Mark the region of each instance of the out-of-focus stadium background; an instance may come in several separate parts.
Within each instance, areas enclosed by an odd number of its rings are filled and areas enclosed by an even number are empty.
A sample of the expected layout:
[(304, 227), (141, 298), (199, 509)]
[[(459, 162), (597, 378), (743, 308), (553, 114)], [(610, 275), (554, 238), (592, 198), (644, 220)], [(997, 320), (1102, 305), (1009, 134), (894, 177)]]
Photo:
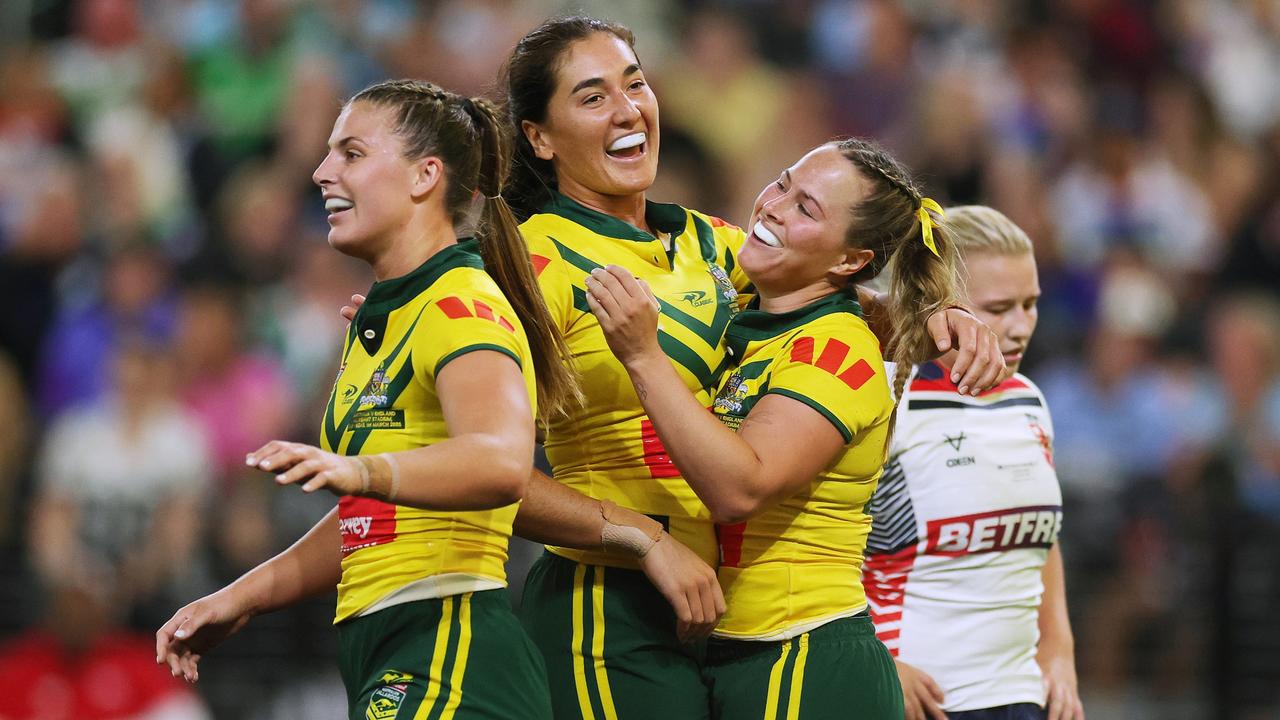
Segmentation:
[[(630, 24), (662, 108), (662, 175), (651, 195), (742, 221), (757, 190), (812, 145), (839, 133), (876, 136), (910, 164), (944, 204), (986, 202), (1013, 217), (1036, 241), (1043, 291), (1040, 328), (1024, 370), (1042, 385), (1055, 418), (1058, 468), (1067, 500), (1064, 546), (1081, 684), (1089, 718), (1276, 718), (1280, 708), (1280, 3), (1275, 0), (812, 0), (563, 4), (485, 0), (8, 0), (0, 4), (0, 717), (7, 689), (42, 682), (43, 718), (60, 718), (76, 686), (114, 708), (168, 692), (148, 674), (151, 632), (178, 606), (225, 583), (293, 541), (332, 504), (243, 471), (241, 456), (270, 437), (313, 441), (343, 333), (337, 307), (371, 281), (366, 270), (326, 247), (323, 207), (309, 180), (342, 99), (377, 78), (415, 75), (473, 95), (486, 91), (514, 41), (548, 14), (578, 8)], [(329, 598), (261, 619), (205, 661), (198, 693), (149, 716), (240, 718), (342, 718)]]

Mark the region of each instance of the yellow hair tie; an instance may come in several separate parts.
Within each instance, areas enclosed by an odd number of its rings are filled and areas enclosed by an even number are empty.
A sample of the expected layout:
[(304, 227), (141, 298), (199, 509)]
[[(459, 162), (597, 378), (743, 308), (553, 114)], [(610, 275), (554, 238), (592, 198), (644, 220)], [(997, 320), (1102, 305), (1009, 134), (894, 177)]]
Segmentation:
[(926, 197), (921, 200), (921, 204), (916, 213), (921, 225), (922, 237), (925, 246), (936, 256), (941, 258), (933, 237), (933, 231), (934, 223), (928, 210), (932, 210), (937, 213), (940, 218), (945, 219), (945, 214), (941, 206), (931, 198)]

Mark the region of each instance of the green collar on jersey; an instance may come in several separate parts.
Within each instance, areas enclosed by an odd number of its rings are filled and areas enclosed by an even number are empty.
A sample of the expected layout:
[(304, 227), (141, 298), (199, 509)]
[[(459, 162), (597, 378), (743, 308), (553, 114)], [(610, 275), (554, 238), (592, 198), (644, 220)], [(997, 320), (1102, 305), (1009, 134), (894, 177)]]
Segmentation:
[(726, 331), (725, 341), (731, 355), (740, 363), (749, 342), (769, 339), (794, 329), (825, 315), (841, 312), (850, 313), (862, 318), (862, 310), (853, 289), (840, 289), (803, 307), (788, 312), (775, 314), (759, 310), (759, 295), (753, 298), (746, 309), (736, 315), (731, 321)]
[[(655, 236), (619, 219), (588, 207), (558, 192), (553, 192), (551, 199), (542, 207), (541, 212), (558, 215), (574, 222), (600, 235), (617, 239), (645, 242), (656, 240)], [(648, 224), (657, 231), (677, 236), (684, 232), (687, 222), (687, 211), (679, 205), (646, 201), (645, 218)]]
[(429, 287), (446, 272), (457, 267), (471, 267), (484, 270), (477, 239), (466, 237), (458, 240), (457, 244), (449, 246), (437, 252), (418, 267), (405, 275), (383, 281), (375, 282), (368, 293), (366, 302), (360, 307), (360, 314), (365, 317), (386, 314), (403, 306)]

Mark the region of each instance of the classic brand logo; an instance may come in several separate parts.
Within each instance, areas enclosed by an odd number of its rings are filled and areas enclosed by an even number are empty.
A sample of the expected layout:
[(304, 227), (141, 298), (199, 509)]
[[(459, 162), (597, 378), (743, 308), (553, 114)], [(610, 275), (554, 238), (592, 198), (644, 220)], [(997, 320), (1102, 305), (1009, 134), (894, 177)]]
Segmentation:
[(680, 300), (687, 303), (694, 308), (702, 307), (711, 303), (713, 301), (706, 297), (706, 292), (699, 290), (692, 290), (682, 294)]

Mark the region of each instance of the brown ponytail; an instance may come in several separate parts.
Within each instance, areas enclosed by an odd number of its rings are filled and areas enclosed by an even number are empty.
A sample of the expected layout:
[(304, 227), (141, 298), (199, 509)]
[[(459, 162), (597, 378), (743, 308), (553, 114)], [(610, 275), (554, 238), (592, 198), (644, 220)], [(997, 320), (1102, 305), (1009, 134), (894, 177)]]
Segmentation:
[(395, 130), (402, 138), (407, 158), (420, 158), (429, 155), (440, 156), (446, 172), (445, 209), (456, 228), (465, 224), (476, 192), (483, 194), (483, 209), (476, 232), (485, 268), (512, 305), (525, 330), (532, 354), (537, 387), (539, 414), (544, 420), (567, 409), (570, 403), (581, 400), (566, 345), (542, 298), (527, 248), (502, 194), (510, 161), (509, 136), (497, 110), (489, 101), (479, 98), (469, 99), (426, 82), (414, 80), (389, 80), (372, 85), (356, 94), (348, 103), (363, 102), (392, 109), (396, 114)]
[(482, 196), (483, 207), (477, 230), (485, 266), (517, 313), (526, 332), (534, 360), (540, 415), (544, 420), (567, 410), (570, 403), (582, 400), (571, 363), (571, 355), (544, 301), (530, 259), (529, 251), (518, 228), (516, 220), (502, 193), (509, 166), (509, 139), (496, 106), (481, 97), (466, 100), (467, 111), (475, 119), (481, 142), (481, 158), (477, 187)]
[(958, 294), (956, 250), (943, 220), (926, 208), (933, 225), (933, 238), (938, 251), (937, 256), (924, 244), (919, 213), (923, 198), (902, 165), (875, 143), (857, 138), (838, 141), (834, 144), (871, 185), (871, 190), (851, 209), (852, 221), (846, 241), (849, 247), (874, 249), (874, 259), (853, 278), (854, 282), (870, 280), (891, 263), (892, 273), (889, 289), (888, 310), (892, 330), (888, 350), (897, 367), (893, 383), (894, 396), (899, 398), (913, 366), (936, 356), (936, 349), (925, 323), (931, 315), (955, 302)]

